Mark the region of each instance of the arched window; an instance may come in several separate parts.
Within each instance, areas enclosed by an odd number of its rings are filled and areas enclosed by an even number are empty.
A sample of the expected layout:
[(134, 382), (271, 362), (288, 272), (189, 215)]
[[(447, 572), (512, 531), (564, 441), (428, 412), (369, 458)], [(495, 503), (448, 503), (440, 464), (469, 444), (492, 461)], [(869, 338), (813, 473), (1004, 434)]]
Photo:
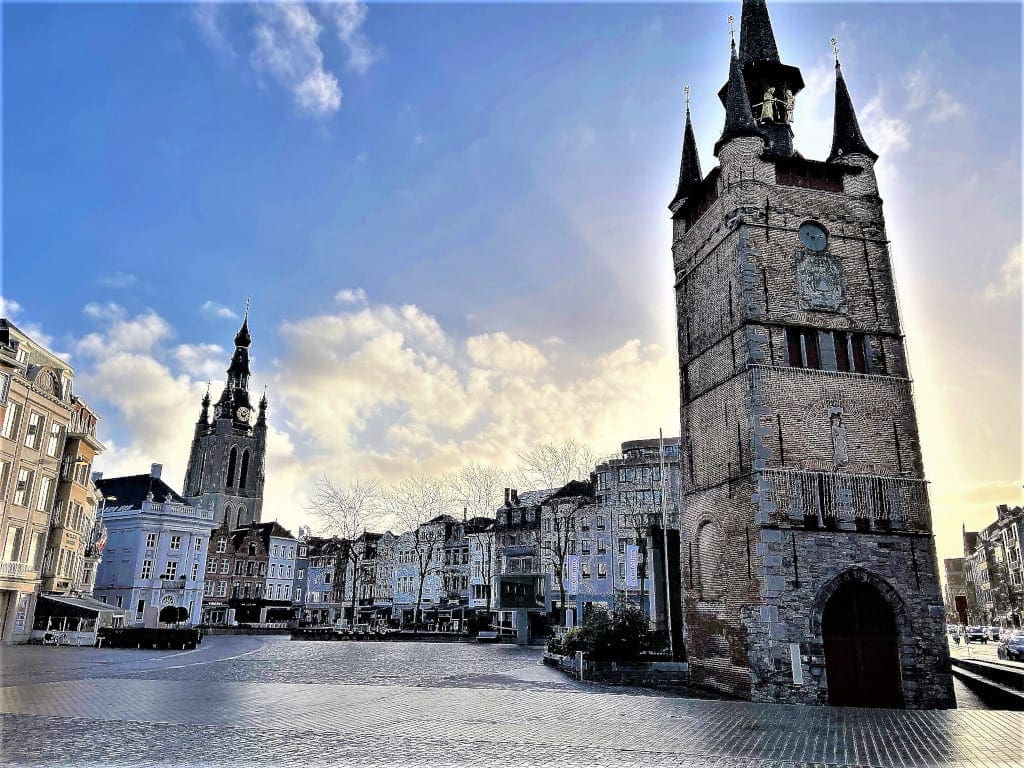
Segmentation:
[(250, 453), (248, 449), (243, 451), (241, 463), (239, 487), (242, 488), (247, 488), (247, 481), (249, 461)]
[(209, 452), (209, 448), (202, 450), (198, 469), (193, 479), (194, 491), (197, 493), (201, 491), (202, 487), (203, 477)]
[(235, 474), (237, 459), (237, 449), (233, 446), (230, 451), (229, 457), (226, 487), (232, 487), (235, 483)]

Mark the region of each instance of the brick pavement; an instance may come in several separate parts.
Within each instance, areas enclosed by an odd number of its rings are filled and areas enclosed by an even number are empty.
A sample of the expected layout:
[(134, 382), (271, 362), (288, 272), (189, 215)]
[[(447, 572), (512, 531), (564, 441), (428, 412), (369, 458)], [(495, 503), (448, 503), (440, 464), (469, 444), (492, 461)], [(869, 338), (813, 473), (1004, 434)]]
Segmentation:
[[(369, 644), (314, 644), (252, 638), (218, 638), (193, 654), (91, 657), (88, 650), (60, 658), (60, 649), (4, 649), (0, 708), (6, 764), (225, 764), (243, 761), (263, 764), (456, 765), (566, 765), (793, 766), (826, 765), (887, 766), (1018, 766), (1024, 764), (1024, 714), (978, 710), (928, 711), (863, 710), (695, 700), (579, 684), (537, 664), (537, 651), (469, 646), (449, 650), (463, 666), (439, 665), (437, 647), (412, 644), (395, 652), (408, 661), (420, 654), (433, 676), (405, 675), (376, 661), (383, 647)], [(298, 682), (279, 682), (280, 670), (297, 670), (304, 656), (319, 660)], [(307, 679), (318, 675), (333, 681), (319, 685)], [(23, 670), (14, 680), (7, 674), (10, 668)], [(63, 666), (74, 671), (55, 674)]]

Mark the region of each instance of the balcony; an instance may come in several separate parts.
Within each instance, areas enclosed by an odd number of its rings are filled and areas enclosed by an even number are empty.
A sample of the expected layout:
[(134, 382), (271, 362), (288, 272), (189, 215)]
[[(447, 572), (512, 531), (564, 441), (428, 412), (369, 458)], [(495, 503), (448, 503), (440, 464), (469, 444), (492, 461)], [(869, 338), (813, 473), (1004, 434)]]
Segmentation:
[(518, 558), (506, 559), (501, 569), (501, 575), (518, 575), (539, 574), (544, 573), (544, 567), (541, 558), (537, 557), (516, 557)]
[(160, 589), (183, 590), (186, 588), (186, 580), (184, 576), (173, 580), (161, 579), (160, 584)]
[(19, 577), (25, 574), (29, 569), (29, 564), (24, 562), (6, 561), (0, 561), (0, 578), (6, 578)]
[(506, 557), (532, 557), (536, 555), (536, 546), (532, 545), (517, 545), (515, 546), (506, 546), (501, 548), (501, 554)]
[(762, 514), (767, 514), (767, 523), (791, 525), (795, 523), (810, 527), (833, 528), (843, 530), (899, 530), (930, 531), (930, 521), (926, 480), (861, 474), (780, 469), (767, 469), (759, 471), (758, 494)]

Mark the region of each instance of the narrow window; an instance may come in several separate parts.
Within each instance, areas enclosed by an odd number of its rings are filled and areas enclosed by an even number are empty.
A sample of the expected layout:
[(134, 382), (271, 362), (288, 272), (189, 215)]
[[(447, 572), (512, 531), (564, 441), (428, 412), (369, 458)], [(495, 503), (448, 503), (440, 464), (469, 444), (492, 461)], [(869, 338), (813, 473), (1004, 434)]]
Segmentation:
[(235, 447), (232, 447), (229, 456), (227, 479), (226, 485), (231, 488), (235, 483), (235, 473), (237, 458), (237, 451)]
[(867, 373), (865, 350), (865, 339), (863, 334), (855, 333), (850, 335), (851, 358), (853, 365), (853, 370), (859, 373)]
[(242, 488), (247, 488), (247, 481), (249, 461), (250, 454), (247, 448), (242, 455), (239, 486)]

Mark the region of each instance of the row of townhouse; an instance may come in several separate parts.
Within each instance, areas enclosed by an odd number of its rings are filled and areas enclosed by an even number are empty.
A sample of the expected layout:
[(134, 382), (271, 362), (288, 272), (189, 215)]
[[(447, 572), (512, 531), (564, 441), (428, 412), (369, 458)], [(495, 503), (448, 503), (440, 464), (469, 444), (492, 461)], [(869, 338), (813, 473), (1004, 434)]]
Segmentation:
[(1021, 542), (1024, 537), (1024, 508), (999, 504), (995, 521), (978, 532), (963, 530), (964, 557), (944, 560), (948, 620), (953, 623), (994, 625), (1019, 628), (1024, 624), (1024, 565)]
[(24, 643), (58, 606), (73, 606), (71, 612), (88, 609), (102, 540), (98, 540), (97, 518), (104, 502), (91, 479), (93, 459), (105, 449), (96, 436), (97, 413), (72, 391), (74, 368), (7, 319), (0, 319), (0, 547), (0, 643)]
[[(678, 440), (624, 442), (621, 454), (601, 461), (587, 481), (573, 481), (560, 488), (519, 493), (510, 488), (494, 517), (462, 518), (441, 514), (404, 533), (366, 531), (354, 539), (293, 534), (274, 521), (230, 527), (228, 516), (215, 528), (214, 510), (192, 506), (161, 479), (161, 465), (153, 465), (149, 474), (96, 481), (108, 504), (103, 518), (110, 535), (96, 581), (96, 597), (127, 611), (129, 623), (155, 625), (166, 608), (184, 608), (191, 623), (216, 624), (287, 622), (330, 625), (340, 620), (355, 624), (460, 626), (475, 614), (509, 627), (529, 624), (535, 632), (555, 614), (558, 622), (574, 623), (593, 605), (611, 605), (619, 598), (643, 605), (652, 617), (663, 616), (665, 569), (678, 586)], [(661, 532), (667, 522), (671, 557), (667, 558)]]

